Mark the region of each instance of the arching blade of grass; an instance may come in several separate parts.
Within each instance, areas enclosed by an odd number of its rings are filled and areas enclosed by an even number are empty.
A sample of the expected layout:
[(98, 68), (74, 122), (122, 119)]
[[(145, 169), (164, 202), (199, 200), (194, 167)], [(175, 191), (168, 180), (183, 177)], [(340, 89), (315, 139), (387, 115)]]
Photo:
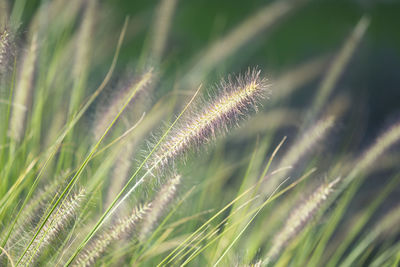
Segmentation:
[[(233, 246), (235, 243), (240, 237), (248, 227), (255, 218), (268, 203), (270, 202), (278, 196), (276, 193), (277, 191), (289, 178), (285, 180), (273, 191), (273, 192), (261, 206), (256, 210), (254, 215), (253, 216), (238, 234), (233, 240), (229, 246), (226, 249), (215, 263), (214, 266), (217, 266), (218, 264), (226, 254)], [(309, 177), (313, 170), (312, 170), (308, 172), (303, 176), (298, 180), (301, 181), (306, 178)], [(298, 183), (294, 182), (293, 184), (295, 185)], [(292, 187), (288, 186), (287, 189), (291, 188)], [(281, 191), (280, 193), (279, 195), (283, 193)], [(287, 190), (282, 190), (282, 191), (286, 191)]]
[[(255, 196), (259, 190), (259, 186), (260, 187), (262, 182), (265, 178), (272, 162), (281, 147), (285, 141), (287, 137), (284, 137), (274, 150), (271, 155), (267, 163), (262, 172), (258, 178), (256, 182), (256, 187), (251, 196), (249, 197), (251, 198), (255, 197)], [(243, 180), (242, 187), (248, 175), (255, 156), (256, 155), (255, 151), (254, 151), (244, 178)], [(215, 251), (215, 257), (219, 253), (222, 240), (222, 238)], [(243, 210), (243, 214), (247, 212), (249, 205), (247, 208)], [(232, 209), (232, 212), (234, 212), (236, 208), (235, 204)], [(244, 188), (239, 188), (239, 192), (240, 194), (243, 189)], [(230, 233), (235, 234), (235, 230)], [(227, 239), (230, 240), (230, 236), (228, 236)], [(238, 216), (239, 218), (242, 214), (239, 214)], [(230, 221), (228, 221), (228, 224), (230, 224)], [(231, 218), (234, 219), (236, 218)]]
[(329, 69), (318, 90), (314, 100), (307, 119), (307, 123), (311, 123), (318, 115), (322, 108), (325, 104), (328, 98), (335, 86), (338, 80), (344, 71), (346, 66), (349, 62), (354, 52), (368, 28), (370, 22), (370, 18), (364, 15), (359, 21), (351, 34), (347, 39)]
[[(265, 201), (260, 205), (250, 211), (242, 217), (233, 223), (220, 235), (214, 238), (214, 240), (210, 241), (201, 249), (197, 251), (192, 255), (189, 258), (186, 262), (187, 263), (202, 252), (202, 251), (208, 247), (215, 241), (227, 233), (231, 230), (236, 228), (239, 225), (245, 220), (250, 217), (251, 217), (250, 221), (247, 223), (240, 233), (234, 240), (231, 245), (236, 241), (258, 214), (266, 205), (274, 200), (286, 192), (294, 187), (302, 181), (311, 175), (315, 170), (311, 170), (305, 174), (300, 178), (282, 190), (275, 194), (279, 187), (274, 190), (272, 195)], [(289, 178), (283, 181), (279, 186), (286, 182)], [(230, 245), (226, 251), (226, 252), (230, 249)], [(218, 264), (217, 261), (214, 266)], [(220, 259), (225, 255), (223, 254)]]
[(170, 262), (174, 259), (179, 255), (178, 251), (185, 245), (186, 247), (188, 241), (211, 222), (220, 215), (237, 201), (253, 190), (255, 186), (254, 185), (248, 189), (238, 196), (235, 199), (230, 202), (218, 212), (209, 219), (194, 232), (186, 239), (176, 248), (160, 262), (157, 266), (160, 266), (167, 262), (166, 261)]
[[(244, 208), (247, 207), (254, 201), (259, 197), (257, 196), (246, 201), (238, 207), (235, 211), (230, 214), (225, 218), (206, 234), (195, 243), (191, 244), (196, 241), (196, 238), (194, 238), (177, 253), (181, 254), (181, 256), (175, 260), (178, 262), (195, 249), (201, 247), (201, 243), (217, 234), (221, 228), (225, 225), (229, 225), (227, 223), (229, 219), (230, 219), (240, 211)], [(225, 230), (224, 232), (219, 235), (224, 235)], [(184, 251), (189, 247), (189, 248), (185, 253)], [(196, 250), (193, 254), (197, 252), (199, 250)]]

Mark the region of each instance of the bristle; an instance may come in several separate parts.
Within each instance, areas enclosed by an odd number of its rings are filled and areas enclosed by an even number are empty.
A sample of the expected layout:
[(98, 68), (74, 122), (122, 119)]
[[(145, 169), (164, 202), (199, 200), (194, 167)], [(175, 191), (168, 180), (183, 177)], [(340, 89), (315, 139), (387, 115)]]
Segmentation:
[(285, 224), (279, 232), (274, 238), (270, 249), (267, 254), (266, 261), (269, 262), (275, 259), (285, 247), (293, 238), (299, 234), (302, 229), (310, 222), (314, 215), (325, 201), (339, 182), (342, 179), (338, 178), (333, 181), (327, 184), (323, 184), (315, 190), (307, 200), (303, 202), (297, 207), (293, 210), (287, 219)]
[(162, 169), (173, 161), (186, 153), (190, 148), (195, 147), (208, 143), (210, 139), (214, 139), (218, 133), (224, 132), (228, 127), (237, 123), (248, 111), (257, 109), (257, 100), (270, 91), (265, 79), (261, 79), (259, 70), (256, 68), (252, 70), (249, 69), (244, 76), (239, 75), (235, 80), (229, 76), (227, 81), (223, 80), (218, 87), (218, 91), (222, 92), (215, 100), (200, 111), (196, 111), (196, 106), (192, 109), (180, 125), (173, 129), (169, 135), (156, 151), (149, 161), (149, 167), (158, 170)]
[(146, 204), (142, 206), (137, 208), (136, 208), (130, 216), (126, 217), (115, 223), (113, 223), (114, 225), (99, 236), (93, 240), (93, 242), (83, 251), (79, 255), (75, 262), (74, 266), (90, 266), (94, 264), (98, 258), (102, 256), (108, 247), (115, 241), (121, 238), (125, 234), (129, 233), (134, 229), (136, 225), (152, 208), (152, 204)]
[(175, 197), (176, 196), (177, 188), (181, 181), (181, 176), (177, 174), (174, 178), (169, 180), (161, 189), (158, 193), (155, 198), (152, 202), (152, 209), (145, 217), (143, 221), (141, 231), (139, 235), (140, 240), (144, 241), (149, 234), (153, 229), (160, 218), (164, 213)]

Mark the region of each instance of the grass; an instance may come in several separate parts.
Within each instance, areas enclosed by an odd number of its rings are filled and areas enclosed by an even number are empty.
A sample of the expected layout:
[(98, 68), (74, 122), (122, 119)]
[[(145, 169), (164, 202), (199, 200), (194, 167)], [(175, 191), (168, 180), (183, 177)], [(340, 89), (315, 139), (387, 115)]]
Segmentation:
[[(0, 266), (186, 266), (396, 266), (399, 262), (399, 207), (396, 193), (400, 180), (396, 147), (400, 139), (400, 121), (396, 121), (362, 147), (358, 143), (358, 118), (352, 117), (352, 109), (359, 107), (349, 94), (334, 94), (340, 78), (345, 72), (373, 21), (369, 16), (362, 16), (333, 56), (320, 56), (294, 67), (276, 78), (270, 79), (262, 66), (228, 65), (232, 56), (242, 60), (240, 54), (258, 35), (269, 31), (307, 5), (309, 1), (275, 1), (262, 7), (225, 34), (218, 35), (208, 47), (193, 55), (174, 74), (170, 63), (173, 53), (167, 49), (179, 1), (160, 0), (142, 50), (129, 64), (125, 64), (124, 43), (134, 35), (131, 27), (140, 17), (126, 18), (118, 33), (98, 30), (107, 28), (106, 4), (95, 1), (43, 1), (29, 21), (23, 15), (28, 5), (25, 0), (18, 0), (12, 5), (7, 1), (1, 1), (0, 73)], [(287, 101), (306, 85), (316, 87), (305, 108)], [(237, 70), (232, 74), (225, 74), (216, 83), (212, 73), (221, 62), (225, 62), (225, 68)], [(340, 132), (344, 124), (349, 130)], [(319, 85), (312, 82), (319, 76)]]

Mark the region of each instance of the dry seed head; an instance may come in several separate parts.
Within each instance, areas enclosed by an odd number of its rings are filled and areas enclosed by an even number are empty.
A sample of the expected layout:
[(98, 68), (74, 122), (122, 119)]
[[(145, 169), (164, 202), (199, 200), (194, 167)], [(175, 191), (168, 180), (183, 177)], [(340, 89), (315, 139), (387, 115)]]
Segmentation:
[(235, 78), (229, 76), (227, 80), (222, 80), (219, 86), (217, 86), (217, 90), (221, 92), (213, 102), (206, 104), (202, 107), (197, 108), (200, 112), (193, 109), (185, 119), (167, 136), (165, 140), (155, 152), (149, 162), (148, 169), (153, 169), (160, 170), (188, 151), (192, 147), (198, 147), (209, 142), (209, 140), (215, 138), (218, 132), (226, 131), (228, 127), (236, 123), (250, 110), (257, 110), (256, 102), (270, 91), (265, 79), (260, 77), (260, 71), (256, 68), (250, 71), (250, 67), (244, 76), (240, 75)]
[(146, 216), (143, 221), (141, 231), (139, 235), (139, 239), (143, 241), (153, 229), (157, 222), (174, 199), (176, 195), (177, 189), (181, 181), (181, 176), (177, 174), (174, 178), (169, 180), (161, 189), (152, 202), (152, 209)]
[(74, 266), (92, 266), (96, 261), (100, 257), (101, 257), (108, 247), (115, 241), (119, 239), (124, 235), (132, 231), (140, 220), (152, 209), (152, 204), (150, 203), (139, 207), (135, 208), (132, 214), (122, 219), (117, 222), (110, 228), (101, 235), (94, 239), (92, 243), (83, 251), (79, 255), (75, 262)]
[(301, 230), (307, 225), (321, 206), (331, 193), (335, 187), (340, 181), (340, 178), (338, 178), (329, 183), (325, 183), (318, 187), (311, 195), (308, 199), (301, 203), (298, 207), (293, 210), (287, 219), (285, 224), (278, 234), (274, 238), (272, 245), (267, 255), (267, 262), (275, 259), (280, 253), (283, 249), (294, 237), (298, 235)]

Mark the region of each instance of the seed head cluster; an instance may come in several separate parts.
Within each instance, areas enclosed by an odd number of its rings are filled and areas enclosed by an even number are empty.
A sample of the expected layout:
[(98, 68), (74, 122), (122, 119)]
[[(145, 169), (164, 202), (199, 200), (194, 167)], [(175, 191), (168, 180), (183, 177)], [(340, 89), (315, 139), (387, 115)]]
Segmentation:
[(260, 71), (256, 68), (252, 70), (249, 69), (244, 76), (240, 75), (235, 78), (229, 76), (227, 80), (222, 80), (220, 84), (216, 88), (219, 94), (214, 101), (209, 101), (196, 105), (175, 129), (171, 130), (171, 132), (155, 152), (149, 161), (148, 168), (152, 168), (156, 170), (162, 169), (184, 154), (192, 147), (199, 147), (213, 139), (220, 133), (224, 132), (231, 126), (237, 124), (240, 119), (244, 117), (252, 110), (257, 110), (257, 101), (265, 96), (269, 91), (269, 87), (265, 79), (260, 77)]

